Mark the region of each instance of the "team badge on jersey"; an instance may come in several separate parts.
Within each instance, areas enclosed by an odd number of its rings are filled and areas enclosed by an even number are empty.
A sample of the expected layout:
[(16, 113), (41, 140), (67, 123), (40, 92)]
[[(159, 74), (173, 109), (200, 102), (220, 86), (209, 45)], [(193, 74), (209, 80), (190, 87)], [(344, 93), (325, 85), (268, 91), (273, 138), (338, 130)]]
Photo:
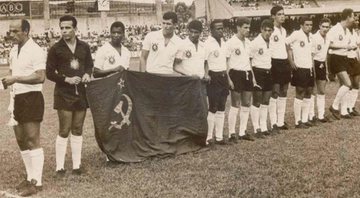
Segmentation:
[(185, 55), (187, 58), (191, 58), (192, 56), (192, 54), (190, 50), (186, 50)]
[(274, 40), (276, 43), (279, 39), (277, 35), (274, 36)]
[(322, 47), (321, 45), (318, 45), (317, 48), (319, 51), (323, 48)]
[(78, 59), (74, 58), (73, 58), (70, 63), (70, 67), (75, 70), (78, 70), (79, 68), (79, 63)]
[(115, 59), (114, 56), (110, 56), (108, 60), (110, 64), (114, 64), (115, 63)]
[(157, 43), (153, 43), (152, 45), (152, 49), (153, 51), (157, 51), (158, 49), (158, 44)]
[(341, 35), (339, 35), (339, 40), (342, 41), (343, 40), (343, 36)]
[(301, 47), (304, 47), (305, 46), (305, 42), (303, 41), (301, 41), (300, 44)]
[(217, 49), (215, 52), (214, 50), (214, 55), (215, 57), (219, 57), (219, 51)]
[(260, 48), (258, 52), (259, 55), (262, 55), (264, 53), (263, 48)]
[(236, 49), (235, 52), (236, 55), (240, 55), (241, 53), (240, 49)]

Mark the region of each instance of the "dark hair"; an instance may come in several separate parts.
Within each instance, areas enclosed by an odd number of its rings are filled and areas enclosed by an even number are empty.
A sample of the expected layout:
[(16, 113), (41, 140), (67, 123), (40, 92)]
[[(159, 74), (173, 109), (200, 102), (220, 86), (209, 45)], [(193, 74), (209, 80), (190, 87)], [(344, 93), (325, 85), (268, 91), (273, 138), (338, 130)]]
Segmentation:
[(241, 27), (245, 24), (250, 24), (251, 22), (249, 18), (245, 17), (238, 17), (235, 22), (235, 25), (239, 27)]
[(346, 8), (342, 11), (341, 16), (341, 20), (345, 20), (352, 15), (353, 11), (354, 10), (350, 8)]
[(198, 31), (202, 32), (203, 28), (202, 24), (201, 22), (197, 20), (194, 20), (190, 22), (187, 27), (189, 30), (192, 29), (198, 30)]
[(60, 23), (64, 21), (72, 21), (72, 25), (74, 29), (75, 28), (77, 27), (77, 21), (75, 17), (70, 15), (65, 15), (61, 17), (60, 18)]
[(168, 11), (170, 12), (166, 12), (163, 16), (164, 21), (165, 20), (169, 20), (171, 19), (173, 24), (177, 23), (178, 19), (177, 20), (177, 16), (175, 12)]
[(215, 24), (219, 23), (223, 23), (223, 20), (221, 19), (217, 19), (213, 20), (210, 24), (210, 29), (212, 30), (214, 28)]
[(274, 29), (274, 25), (272, 20), (268, 19), (266, 19), (262, 21), (261, 25), (261, 29), (269, 28)]
[(300, 17), (300, 21), (299, 19), (300, 25), (305, 25), (303, 24), (307, 21), (312, 21), (312, 19), (310, 19), (310, 18), (306, 16), (307, 17)]
[(283, 10), (285, 9), (281, 6), (277, 5), (273, 7), (272, 7), (270, 11), (270, 13), (273, 17), (274, 16), (281, 10)]
[(328, 18), (322, 18), (319, 23), (320, 25), (324, 23), (330, 23), (331, 25), (331, 20)]
[(26, 30), (29, 34), (30, 30), (30, 24), (26, 19), (22, 19), (21, 22), (21, 29), (24, 33)]
[(112, 29), (116, 27), (120, 27), (122, 29), (122, 33), (126, 32), (125, 31), (125, 27), (123, 23), (119, 21), (114, 21), (116, 22), (113, 22), (110, 28), (110, 32), (112, 32)]

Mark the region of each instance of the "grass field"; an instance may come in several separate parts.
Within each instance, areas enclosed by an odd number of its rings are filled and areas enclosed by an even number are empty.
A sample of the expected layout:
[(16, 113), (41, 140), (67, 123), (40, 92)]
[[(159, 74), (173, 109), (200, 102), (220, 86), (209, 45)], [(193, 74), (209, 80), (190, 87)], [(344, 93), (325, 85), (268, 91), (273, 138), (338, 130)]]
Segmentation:
[[(105, 157), (96, 145), (91, 114), (88, 112), (84, 128), (84, 138), (82, 162), (88, 173), (82, 176), (71, 176), (71, 158), (69, 147), (65, 166), (68, 171), (65, 178), (60, 180), (54, 178), (55, 162), (55, 139), (57, 135), (58, 125), (56, 112), (52, 108), (52, 99), (53, 83), (46, 81), (44, 91), (46, 105), (45, 116), (41, 131), (41, 140), (45, 153), (45, 160), (43, 180), (44, 190), (34, 197), (173, 197), (323, 197), (360, 197), (360, 132), (360, 118), (355, 118), (351, 120), (342, 120), (304, 130), (294, 130), (292, 107), (294, 89), (290, 87), (286, 116), (286, 122), (290, 124), (292, 129), (281, 134), (252, 142), (243, 142), (230, 146), (218, 146), (213, 150), (182, 155), (173, 158), (153, 159), (138, 164), (123, 164), (108, 166), (105, 162)], [(0, 197), (6, 197), (10, 194), (16, 195), (14, 187), (22, 178), (25, 171), (12, 129), (6, 126), (9, 117), (7, 110), (9, 96), (7, 92), (1, 91), (0, 99)], [(329, 92), (326, 103), (329, 107), (337, 88), (337, 83), (331, 83), (328, 87)], [(4, 74), (5, 70), (0, 68), (0, 77)], [(225, 123), (225, 131), (227, 134), (227, 123)]]

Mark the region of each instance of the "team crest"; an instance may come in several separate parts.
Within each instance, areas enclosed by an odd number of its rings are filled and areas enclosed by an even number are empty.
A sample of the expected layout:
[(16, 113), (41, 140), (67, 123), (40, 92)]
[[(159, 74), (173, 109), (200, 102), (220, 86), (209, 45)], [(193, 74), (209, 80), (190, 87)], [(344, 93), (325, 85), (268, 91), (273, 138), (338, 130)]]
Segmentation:
[(305, 42), (303, 41), (301, 41), (300, 44), (301, 47), (304, 47), (305, 46)]
[(262, 48), (260, 48), (258, 52), (260, 56), (261, 55), (264, 53), (264, 52)]
[(70, 67), (75, 70), (78, 70), (79, 68), (79, 63), (78, 59), (74, 58), (73, 58), (70, 63)]
[(321, 45), (318, 45), (317, 48), (319, 51), (322, 49)]
[(108, 62), (109, 60), (109, 62), (112, 66), (115, 62), (115, 60), (114, 56), (110, 56)]
[(158, 44), (157, 43), (153, 43), (152, 45), (152, 49), (153, 51), (157, 51), (158, 49)]
[(185, 55), (187, 58), (191, 58), (192, 54), (190, 50), (186, 50)]
[(217, 49), (215, 52), (214, 50), (214, 55), (215, 57), (219, 57), (219, 51)]
[(342, 41), (343, 40), (343, 36), (341, 35), (339, 35), (339, 40)]
[(236, 49), (235, 52), (236, 55), (240, 55), (241, 53), (240, 49)]
[(274, 36), (274, 40), (276, 43), (279, 39), (277, 35)]

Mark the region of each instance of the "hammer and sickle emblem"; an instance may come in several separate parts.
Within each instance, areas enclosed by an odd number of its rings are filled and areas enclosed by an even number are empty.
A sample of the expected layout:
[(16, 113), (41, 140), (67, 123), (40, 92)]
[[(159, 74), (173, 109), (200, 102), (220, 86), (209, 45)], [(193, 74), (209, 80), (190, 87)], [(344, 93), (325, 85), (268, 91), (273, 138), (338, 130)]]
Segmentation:
[(129, 120), (132, 110), (132, 102), (131, 98), (127, 95), (126, 94), (122, 94), (122, 95), (126, 100), (128, 104), (128, 108), (127, 108), (126, 112), (123, 112), (122, 106), (123, 108), (123, 102), (125, 101), (120, 100), (120, 101), (116, 107), (115, 107), (114, 111), (122, 117), (122, 121), (120, 123), (117, 121), (111, 121), (110, 124), (109, 130), (113, 129), (114, 128), (121, 130), (124, 125), (126, 125), (130, 126), (131, 123), (130, 118)]

